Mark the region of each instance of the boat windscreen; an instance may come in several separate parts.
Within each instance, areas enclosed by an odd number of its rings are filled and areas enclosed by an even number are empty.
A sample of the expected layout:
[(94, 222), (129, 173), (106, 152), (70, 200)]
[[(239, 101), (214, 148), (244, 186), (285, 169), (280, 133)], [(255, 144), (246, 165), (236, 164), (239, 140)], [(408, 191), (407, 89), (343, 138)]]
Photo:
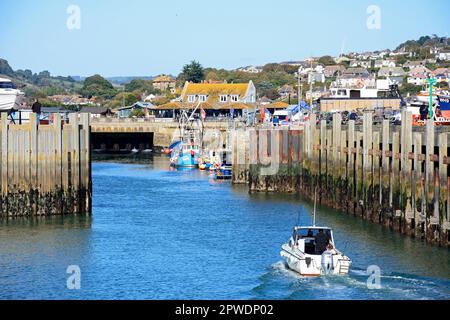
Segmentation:
[(296, 234), (300, 236), (300, 238), (309, 237), (316, 237), (320, 231), (321, 229), (330, 240), (331, 238), (331, 229), (327, 229), (321, 228), (320, 229), (314, 228), (301, 228), (303, 229), (298, 229), (296, 232)]
[(4, 81), (0, 82), (0, 88), (3, 89), (14, 89), (16, 88), (14, 84), (11, 82), (2, 82)]

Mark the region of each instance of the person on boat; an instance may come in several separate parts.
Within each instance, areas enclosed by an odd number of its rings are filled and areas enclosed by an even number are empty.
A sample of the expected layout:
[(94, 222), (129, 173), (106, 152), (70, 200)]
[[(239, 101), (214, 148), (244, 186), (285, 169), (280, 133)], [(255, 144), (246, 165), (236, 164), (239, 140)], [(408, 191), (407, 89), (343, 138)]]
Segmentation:
[(333, 254), (331, 255), (337, 254), (337, 252), (334, 247), (334, 246), (330, 239), (329, 241), (325, 251), (324, 250), (324, 254)]
[(322, 254), (326, 249), (329, 242), (329, 240), (327, 236), (323, 231), (323, 229), (320, 229), (315, 239), (316, 245), (316, 251), (320, 254)]

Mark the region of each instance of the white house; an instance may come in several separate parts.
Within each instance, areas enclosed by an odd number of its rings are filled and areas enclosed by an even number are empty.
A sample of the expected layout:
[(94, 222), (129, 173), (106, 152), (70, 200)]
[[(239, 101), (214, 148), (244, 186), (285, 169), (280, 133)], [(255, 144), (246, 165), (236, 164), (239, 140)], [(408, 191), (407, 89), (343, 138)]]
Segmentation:
[(421, 73), (417, 74), (414, 74), (410, 75), (407, 79), (407, 83), (409, 84), (413, 84), (419, 86), (420, 86), (424, 85), (427, 79), (427, 76)]
[(450, 60), (450, 50), (443, 50), (437, 55), (437, 59), (438, 59), (442, 61), (446, 61)]
[(317, 83), (324, 83), (325, 81), (325, 75), (322, 73), (316, 72), (312, 72), (308, 74), (308, 83), (312, 83), (310, 82)]
[(396, 64), (394, 60), (377, 59), (375, 62), (374, 67), (376, 68), (380, 68), (387, 67), (392, 68), (396, 67)]
[(352, 60), (350, 63), (350, 67), (359, 67), (366, 68), (366, 69), (371, 67), (371, 61), (369, 60)]
[(235, 70), (238, 71), (249, 73), (260, 73), (262, 71), (262, 67), (258, 66), (245, 66), (247, 67), (242, 67)]

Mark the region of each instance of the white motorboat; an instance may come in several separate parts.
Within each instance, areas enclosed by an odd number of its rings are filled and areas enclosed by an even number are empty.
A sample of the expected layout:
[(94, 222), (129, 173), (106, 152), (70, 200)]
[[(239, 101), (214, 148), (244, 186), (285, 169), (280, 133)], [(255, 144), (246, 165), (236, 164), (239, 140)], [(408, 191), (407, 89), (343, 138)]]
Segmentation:
[(11, 80), (4, 78), (0, 78), (0, 111), (9, 111), (12, 109), (16, 109), (20, 107), (24, 94), (23, 92), (17, 89)]
[(317, 227), (315, 224), (315, 208), (314, 210), (314, 221), (313, 226), (298, 226), (294, 227), (292, 236), (287, 243), (282, 245), (282, 249), (280, 255), (284, 258), (289, 268), (303, 276), (340, 275), (344, 275), (348, 274), (351, 264), (351, 259), (336, 249), (332, 229), (327, 227)]

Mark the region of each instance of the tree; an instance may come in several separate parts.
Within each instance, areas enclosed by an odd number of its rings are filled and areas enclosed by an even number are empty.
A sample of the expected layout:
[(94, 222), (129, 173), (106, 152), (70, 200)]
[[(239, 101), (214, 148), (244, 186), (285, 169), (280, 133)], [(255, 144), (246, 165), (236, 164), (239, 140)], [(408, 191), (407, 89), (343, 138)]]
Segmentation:
[(129, 117), (131, 118), (135, 117), (136, 118), (141, 118), (145, 117), (145, 112), (141, 109), (135, 108), (137, 109), (133, 109), (130, 113)]
[(113, 108), (121, 107), (124, 103), (125, 106), (130, 106), (134, 104), (140, 100), (140, 92), (138, 91), (137, 91), (130, 92), (119, 92), (112, 100), (107, 103), (108, 107)]
[(436, 85), (437, 88), (444, 89), (448, 89), (449, 87), (449, 83), (445, 81), (441, 81), (443, 82), (438, 82)]
[(321, 56), (323, 57), (319, 58), (318, 63), (326, 66), (334, 65), (335, 64), (335, 60), (331, 56), (327, 55), (328, 56)]
[(1, 59), (0, 60), (0, 74), (9, 75), (11, 76), (14, 75), (14, 71), (13, 70), (10, 66), (7, 60)]
[(125, 91), (128, 92), (138, 91), (142, 93), (146, 92), (148, 94), (152, 94), (159, 93), (157, 89), (155, 89), (151, 81), (150, 80), (134, 79), (129, 83), (125, 84)]
[(94, 96), (99, 97), (105, 99), (110, 99), (116, 95), (117, 93), (116, 89), (112, 85), (111, 83), (101, 76), (97, 74), (97, 75), (92, 76), (85, 79), (83, 86), (79, 92), (85, 97), (90, 98)]
[(410, 95), (414, 95), (420, 92), (421, 88), (421, 86), (417, 86), (413, 84), (408, 83), (404, 83), (400, 88), (400, 91), (402, 95), (406, 95), (409, 93)]
[(186, 64), (183, 68), (182, 72), (179, 76), (179, 78), (181, 78), (183, 82), (185, 81), (189, 81), (195, 83), (199, 83), (203, 80), (204, 80), (205, 75), (204, 74), (204, 70), (200, 63), (194, 60), (189, 64)]

